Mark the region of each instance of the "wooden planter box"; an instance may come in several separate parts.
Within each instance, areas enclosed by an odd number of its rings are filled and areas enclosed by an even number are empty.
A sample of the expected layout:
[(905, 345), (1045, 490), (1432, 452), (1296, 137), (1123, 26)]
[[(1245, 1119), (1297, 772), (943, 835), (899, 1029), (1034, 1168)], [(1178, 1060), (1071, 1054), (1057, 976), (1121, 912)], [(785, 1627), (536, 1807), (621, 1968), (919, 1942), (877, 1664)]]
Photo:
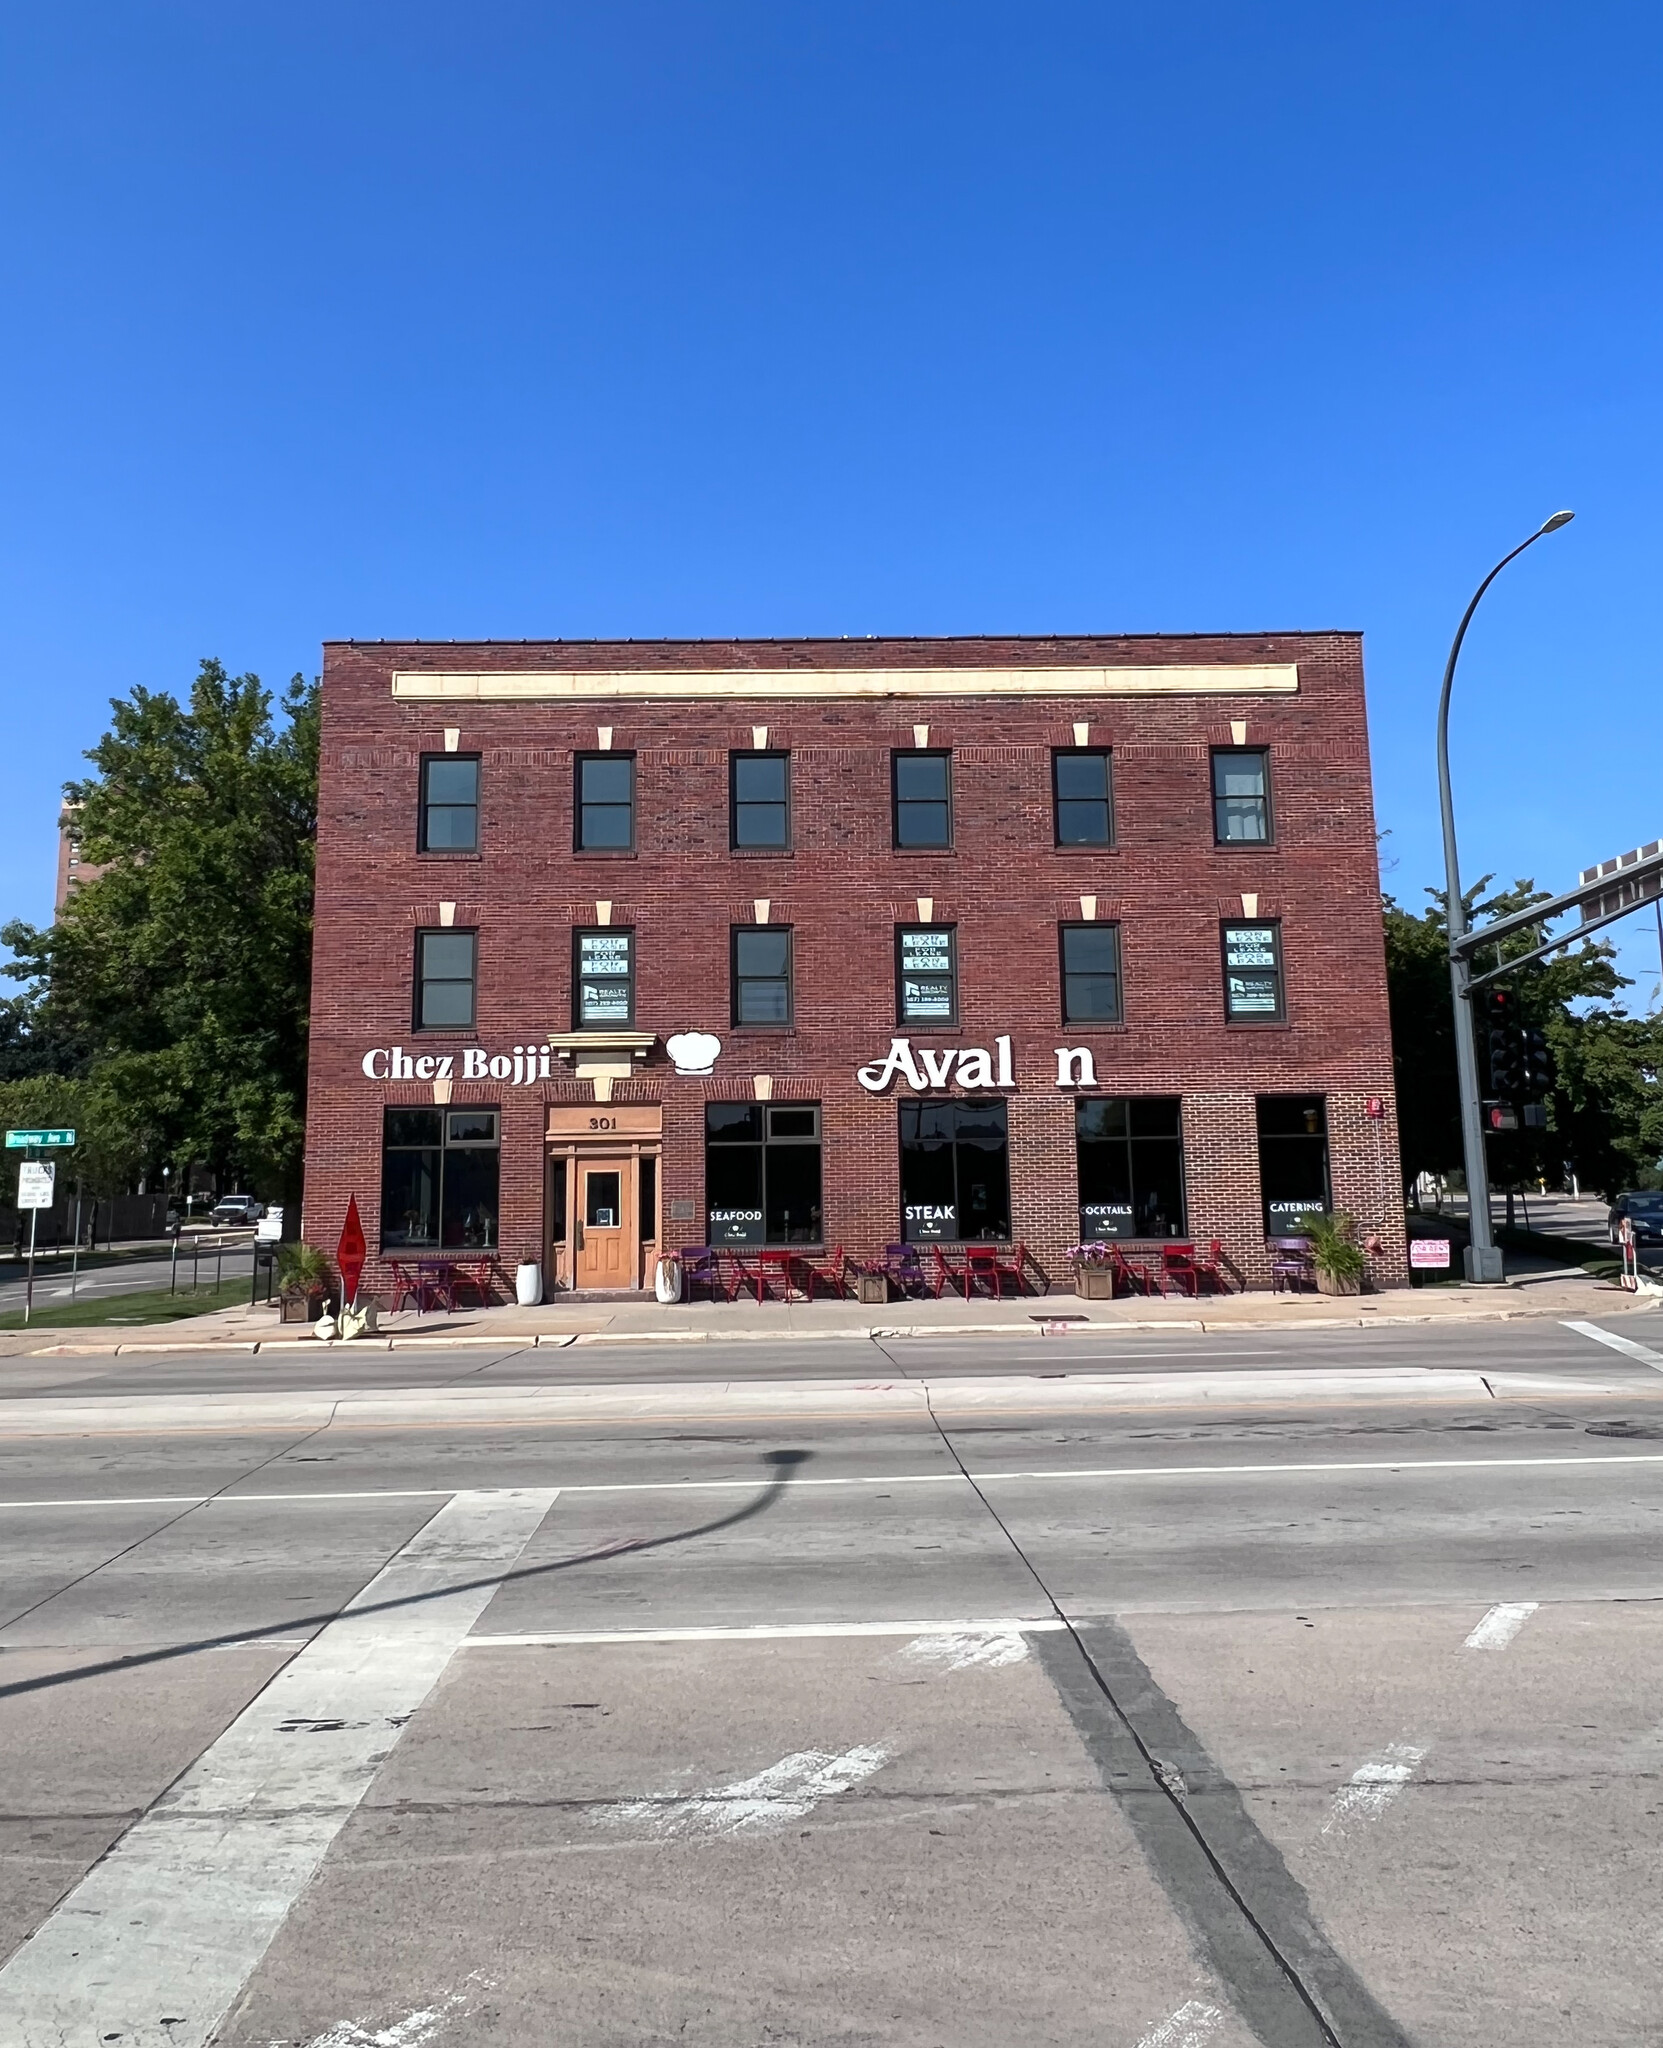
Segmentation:
[(870, 1306), (886, 1305), (889, 1299), (889, 1285), (888, 1274), (881, 1272), (864, 1272), (855, 1277), (855, 1298), (859, 1304)]
[(1074, 1267), (1075, 1291), (1077, 1297), (1092, 1300), (1113, 1300), (1114, 1269), (1108, 1265), (1082, 1265)]
[(284, 1293), (279, 1296), (279, 1318), (281, 1323), (312, 1323), (322, 1315), (324, 1296), (320, 1292), (309, 1294)]
[(1361, 1276), (1351, 1279), (1338, 1279), (1328, 1274), (1320, 1266), (1313, 1269), (1317, 1292), (1332, 1296), (1358, 1296), (1362, 1291), (1363, 1284)]

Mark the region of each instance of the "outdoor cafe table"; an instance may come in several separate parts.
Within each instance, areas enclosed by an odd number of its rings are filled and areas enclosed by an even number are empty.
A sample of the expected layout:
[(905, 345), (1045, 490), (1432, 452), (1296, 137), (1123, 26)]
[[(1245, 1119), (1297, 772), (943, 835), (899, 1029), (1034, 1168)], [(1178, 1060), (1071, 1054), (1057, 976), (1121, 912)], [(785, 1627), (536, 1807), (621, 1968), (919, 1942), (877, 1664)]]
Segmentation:
[[(1194, 1261), (1195, 1241), (1163, 1238), (1147, 1240), (1109, 1240), (1134, 1275), (1156, 1289), (1164, 1296), (1170, 1291), (1168, 1282), (1173, 1276), (1166, 1271), (1166, 1256), (1171, 1253), (1188, 1262)], [(1177, 1291), (1187, 1293), (1192, 1290), (1180, 1284)]]
[(758, 1303), (764, 1301), (768, 1275), (771, 1270), (781, 1275), (785, 1297), (789, 1298), (791, 1285), (790, 1268), (806, 1256), (801, 1250), (785, 1248), (753, 1248), (744, 1256), (735, 1250), (724, 1248), (720, 1255), (730, 1260), (737, 1276), (735, 1292), (739, 1284), (752, 1286)]

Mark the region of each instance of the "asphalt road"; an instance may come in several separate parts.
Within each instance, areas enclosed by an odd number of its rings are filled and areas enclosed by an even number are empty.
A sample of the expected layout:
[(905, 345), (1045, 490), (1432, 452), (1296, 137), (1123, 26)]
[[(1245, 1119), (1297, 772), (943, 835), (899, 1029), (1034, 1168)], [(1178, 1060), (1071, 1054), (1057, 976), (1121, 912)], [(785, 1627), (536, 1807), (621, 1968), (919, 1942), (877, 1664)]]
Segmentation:
[[(37, 1259), (34, 1292), (35, 1309), (75, 1301), (166, 1290), (175, 1279), (171, 1255), (129, 1260), (79, 1271), (72, 1279), (70, 1256)], [(177, 1270), (178, 1286), (190, 1287), (193, 1269), (202, 1287), (212, 1286), (222, 1272), (224, 1279), (251, 1277), (252, 1249), (246, 1242), (240, 1250), (225, 1249), (222, 1259), (209, 1250), (200, 1250), (193, 1267), (189, 1238), (181, 1241)], [(0, 1311), (23, 1308), (27, 1278), (0, 1282)]]
[[(0, 1361), (0, 2042), (295, 2048), (447, 2048), (447, 2044), (1079, 2044), (1099, 2048), (1443, 2048), (1660, 2043), (1663, 1704), (1663, 1320), (1619, 1316), (1607, 1326), (1649, 1359), (1554, 1324), (1152, 1340), (968, 1339), (718, 1346), (588, 1346), (550, 1354), (280, 1354)], [(632, 1420), (432, 1421), (431, 1390), (599, 1382), (675, 1395)], [(262, 1419), (261, 1398), (346, 1381), (423, 1389), (419, 1424), (388, 1405), (299, 1430)], [(923, 1378), (930, 1403), (840, 1416), (830, 1390)], [(787, 1374), (800, 1384), (739, 1425), (712, 1389)], [(1286, 1391), (1258, 1399), (1218, 1375), (1248, 1363)], [(1417, 1366), (1446, 1376), (1411, 1394), (1367, 1390)], [(236, 1429), (215, 1424), (208, 1395), (249, 1397)], [(977, 1407), (977, 1384), (1025, 1382), (998, 1407)]]

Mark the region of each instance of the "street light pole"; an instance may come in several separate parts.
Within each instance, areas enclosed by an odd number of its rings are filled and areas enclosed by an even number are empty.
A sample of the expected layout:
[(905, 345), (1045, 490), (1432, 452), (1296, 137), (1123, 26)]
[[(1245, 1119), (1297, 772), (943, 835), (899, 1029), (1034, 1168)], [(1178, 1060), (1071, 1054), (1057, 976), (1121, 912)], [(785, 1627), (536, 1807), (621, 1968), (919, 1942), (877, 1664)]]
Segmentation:
[(1437, 749), (1440, 803), (1446, 874), (1447, 916), (1454, 1027), (1464, 1158), (1468, 1192), (1470, 1244), (1464, 1257), (1467, 1281), (1495, 1285), (1504, 1279), (1502, 1253), (1493, 1241), (1484, 1130), (1468, 962), (1453, 949), (1468, 928), (1461, 890), (1448, 754), (1448, 720), (1453, 681), (1463, 641), (1478, 604), (1501, 571), (1535, 541), (1569, 523), (1575, 514), (1561, 510), (1497, 563), (1479, 585), (1462, 618), (1451, 648), (1443, 680), (1437, 727)]

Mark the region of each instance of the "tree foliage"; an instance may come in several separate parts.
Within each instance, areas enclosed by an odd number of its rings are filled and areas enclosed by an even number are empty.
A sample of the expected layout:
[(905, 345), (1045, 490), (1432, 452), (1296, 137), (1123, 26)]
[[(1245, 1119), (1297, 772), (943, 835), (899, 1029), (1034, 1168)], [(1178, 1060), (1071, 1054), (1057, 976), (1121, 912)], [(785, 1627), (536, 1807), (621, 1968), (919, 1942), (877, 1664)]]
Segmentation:
[(206, 1164), (220, 1176), (281, 1195), (297, 1190), (302, 1153), (312, 916), (318, 729), (317, 689), (294, 677), (274, 718), (272, 696), (253, 675), (230, 677), (217, 661), (203, 661), (187, 702), (142, 688), (112, 703), (112, 726), (88, 757), (96, 772), (65, 790), (79, 805), (83, 857), (106, 870), (75, 889), (55, 924), (43, 929), (16, 922), (0, 933), (17, 958), (9, 972), (36, 983), (16, 1032), (20, 1042), (42, 1037), (71, 1053), (85, 1086), (86, 1115), (103, 1117), (114, 1153), (124, 1146), (151, 1164)]
[[(1491, 1176), (1497, 1186), (1518, 1185), (1543, 1177), (1556, 1184), (1569, 1174), (1602, 1193), (1663, 1182), (1663, 1017), (1631, 1018), (1612, 1006), (1618, 991), (1630, 984), (1617, 972), (1611, 946), (1590, 939), (1504, 977), (1516, 997), (1520, 1022), (1545, 1034), (1555, 1070), (1546, 1130), (1496, 1134), (1489, 1139)], [(1383, 899), (1389, 990), (1405, 1179), (1460, 1170), (1462, 1154), (1447, 948), (1446, 900), (1442, 891), (1427, 890), (1431, 906), (1417, 918), (1387, 896)], [(1464, 896), (1469, 923), (1483, 923), (1549, 899), (1527, 879), (1487, 897), (1488, 876)], [(1525, 927), (1477, 956), (1475, 973), (1527, 955), (1548, 936), (1541, 927)], [(1480, 1068), (1483, 1073), (1483, 1032), (1480, 1018)]]

